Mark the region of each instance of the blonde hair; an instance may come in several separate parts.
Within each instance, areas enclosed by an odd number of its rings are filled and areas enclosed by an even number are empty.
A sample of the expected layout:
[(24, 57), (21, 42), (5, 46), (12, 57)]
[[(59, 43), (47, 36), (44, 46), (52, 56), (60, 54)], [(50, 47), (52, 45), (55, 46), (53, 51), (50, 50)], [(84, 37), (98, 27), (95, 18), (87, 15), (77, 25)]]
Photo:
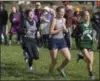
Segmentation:
[(84, 11), (84, 16), (88, 16), (88, 21), (86, 22), (90, 22), (90, 13), (88, 11)]

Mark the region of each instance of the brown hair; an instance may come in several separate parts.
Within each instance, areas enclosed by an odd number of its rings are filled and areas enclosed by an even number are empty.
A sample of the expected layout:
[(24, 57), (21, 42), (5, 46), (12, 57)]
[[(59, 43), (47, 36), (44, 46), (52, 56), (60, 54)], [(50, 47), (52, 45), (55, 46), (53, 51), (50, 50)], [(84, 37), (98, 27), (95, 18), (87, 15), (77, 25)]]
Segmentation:
[(25, 12), (25, 16), (28, 17), (29, 16), (29, 12), (33, 11), (30, 9), (26, 9)]
[(65, 7), (64, 6), (60, 6), (56, 8), (56, 12), (57, 12), (61, 11), (59, 10), (63, 8), (65, 9)]

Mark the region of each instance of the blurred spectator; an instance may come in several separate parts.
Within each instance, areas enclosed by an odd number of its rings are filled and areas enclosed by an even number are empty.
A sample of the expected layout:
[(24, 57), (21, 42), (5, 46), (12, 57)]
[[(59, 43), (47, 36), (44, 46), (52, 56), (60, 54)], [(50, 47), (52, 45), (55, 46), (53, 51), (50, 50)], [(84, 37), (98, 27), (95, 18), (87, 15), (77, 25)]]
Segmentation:
[(12, 40), (12, 38), (13, 34), (17, 35), (17, 41), (18, 45), (20, 41), (20, 36), (19, 31), (21, 23), (20, 13), (18, 12), (15, 6), (12, 7), (12, 12), (10, 14), (10, 18), (11, 28), (9, 34), (10, 32), (9, 39), (9, 44), (11, 44)]
[[(40, 2), (36, 2), (35, 7), (34, 14), (37, 18), (37, 30), (39, 30), (40, 24), (40, 17), (42, 13), (43, 12), (42, 7)], [(41, 47), (42, 44), (40, 39), (37, 38), (37, 42), (39, 47)]]
[(66, 6), (65, 4), (65, 11), (66, 9), (65, 16), (64, 16), (66, 20), (66, 26), (68, 29), (68, 33), (65, 33), (65, 39), (68, 45), (69, 49), (71, 49), (72, 45), (72, 40), (71, 35), (72, 31), (73, 19), (74, 11), (73, 10), (73, 6), (71, 4), (67, 4)]
[(8, 13), (4, 6), (4, 4), (0, 4), (0, 43), (2, 43), (2, 36), (1, 35), (3, 34), (5, 42), (5, 44), (9, 43), (7, 41), (6, 28), (7, 23), (8, 19)]
[(45, 5), (44, 10), (40, 18), (40, 26), (42, 39), (42, 43), (44, 47), (47, 47), (48, 46), (49, 34), (50, 26), (51, 22), (50, 22), (52, 17), (50, 11), (50, 9), (47, 5), (46, 7)]

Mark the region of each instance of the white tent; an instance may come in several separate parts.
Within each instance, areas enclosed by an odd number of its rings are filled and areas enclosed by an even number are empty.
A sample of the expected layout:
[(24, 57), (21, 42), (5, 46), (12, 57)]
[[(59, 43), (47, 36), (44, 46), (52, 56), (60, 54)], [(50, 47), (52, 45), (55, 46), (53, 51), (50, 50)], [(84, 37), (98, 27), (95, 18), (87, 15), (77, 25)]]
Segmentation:
[(22, 1), (18, 1), (19, 6), (21, 4), (30, 4), (32, 2), (28, 1), (20, 0)]

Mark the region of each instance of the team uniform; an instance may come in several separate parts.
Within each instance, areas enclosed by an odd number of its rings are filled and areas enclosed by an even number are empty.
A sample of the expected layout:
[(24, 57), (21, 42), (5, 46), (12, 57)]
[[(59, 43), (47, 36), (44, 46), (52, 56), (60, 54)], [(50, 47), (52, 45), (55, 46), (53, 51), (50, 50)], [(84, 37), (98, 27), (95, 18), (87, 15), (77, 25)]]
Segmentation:
[(89, 50), (93, 50), (93, 28), (91, 23), (90, 22), (87, 28), (84, 24), (85, 23), (83, 23), (79, 25), (79, 31), (77, 32), (80, 32), (80, 37), (79, 46), (81, 50), (85, 48)]
[[(51, 40), (51, 43), (49, 43), (49, 47), (50, 45), (49, 49), (53, 50), (54, 49), (59, 49), (59, 50), (64, 48), (67, 47), (66, 40), (65, 42), (63, 31), (60, 32), (51, 36), (53, 37), (49, 40)], [(55, 31), (57, 29), (61, 29), (64, 25), (63, 19), (64, 20), (62, 17), (62, 22), (61, 24), (57, 18), (56, 20)]]
[[(24, 52), (28, 53), (27, 54), (27, 56), (29, 67), (33, 68), (32, 67), (32, 62), (34, 58), (35, 60), (39, 59), (39, 55), (37, 45), (36, 37), (36, 33), (37, 29), (35, 20), (34, 20), (30, 22), (31, 21), (26, 20), (25, 22), (24, 20), (24, 26), (26, 29), (27, 30), (26, 33), (22, 38), (22, 45)], [(25, 54), (25, 56), (26, 56), (26, 55)]]

